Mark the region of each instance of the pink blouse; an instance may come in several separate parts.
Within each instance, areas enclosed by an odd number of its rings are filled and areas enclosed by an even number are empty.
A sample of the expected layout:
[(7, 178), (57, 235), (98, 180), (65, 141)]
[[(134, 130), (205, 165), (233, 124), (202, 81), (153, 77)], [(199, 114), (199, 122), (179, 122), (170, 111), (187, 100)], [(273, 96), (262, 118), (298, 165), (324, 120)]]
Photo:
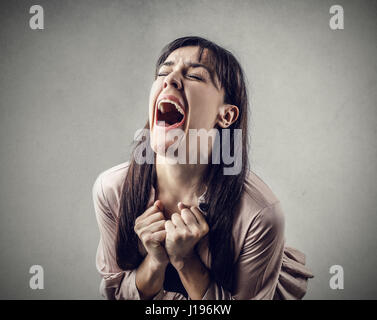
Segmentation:
[[(305, 255), (296, 249), (285, 246), (284, 229), (285, 220), (281, 204), (268, 186), (254, 172), (250, 170), (245, 181), (245, 186), (241, 199), (241, 205), (235, 214), (232, 232), (235, 245), (235, 283), (233, 292), (227, 291), (215, 282), (211, 282), (202, 300), (291, 299), (300, 299), (306, 294), (308, 278), (312, 278), (313, 274), (305, 265)], [(93, 198), (95, 211), (100, 233), (100, 239), (96, 256), (96, 267), (102, 278), (100, 286), (100, 293), (107, 299), (124, 299), (139, 300), (140, 296), (135, 281), (136, 269), (123, 271), (118, 266), (116, 260), (115, 244), (122, 183), (126, 175), (129, 163), (125, 162), (100, 173), (93, 186)], [(202, 261), (208, 269), (211, 265), (211, 259), (208, 247), (208, 237), (204, 237), (198, 244), (198, 253)], [(161, 289), (159, 293), (155, 295), (153, 299), (187, 299), (182, 293), (168, 291)], [(155, 202), (155, 191), (152, 187), (148, 208)], [(203, 200), (203, 195), (199, 200), (198, 207)]]

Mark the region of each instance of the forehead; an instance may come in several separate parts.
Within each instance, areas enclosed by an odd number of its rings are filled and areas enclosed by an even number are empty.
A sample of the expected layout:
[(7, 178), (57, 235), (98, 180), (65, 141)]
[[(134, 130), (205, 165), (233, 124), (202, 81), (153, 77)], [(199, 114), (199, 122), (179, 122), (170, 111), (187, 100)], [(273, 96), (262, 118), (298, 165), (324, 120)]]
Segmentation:
[(199, 47), (193, 46), (185, 46), (187, 47), (182, 47), (177, 49), (170, 53), (166, 60), (171, 60), (176, 61), (181, 60), (184, 62), (199, 62), (207, 65), (210, 66), (209, 61), (210, 55), (208, 49), (205, 48), (202, 53), (201, 57), (199, 57), (200, 49)]

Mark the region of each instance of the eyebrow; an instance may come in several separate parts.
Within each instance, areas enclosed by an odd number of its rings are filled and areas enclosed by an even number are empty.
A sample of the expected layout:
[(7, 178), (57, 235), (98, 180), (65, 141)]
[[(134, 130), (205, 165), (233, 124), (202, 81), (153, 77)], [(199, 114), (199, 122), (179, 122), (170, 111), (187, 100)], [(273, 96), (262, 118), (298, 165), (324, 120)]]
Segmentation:
[[(186, 66), (194, 68), (198, 68), (201, 67), (205, 69), (209, 74), (212, 82), (215, 86), (217, 89), (217, 85), (215, 83), (214, 78), (213, 71), (211, 68), (204, 64), (193, 62), (188, 62), (183, 64), (187, 65)], [(173, 61), (165, 61), (165, 62), (161, 64), (159, 68), (160, 68), (163, 66), (171, 66), (175, 65), (175, 62)]]

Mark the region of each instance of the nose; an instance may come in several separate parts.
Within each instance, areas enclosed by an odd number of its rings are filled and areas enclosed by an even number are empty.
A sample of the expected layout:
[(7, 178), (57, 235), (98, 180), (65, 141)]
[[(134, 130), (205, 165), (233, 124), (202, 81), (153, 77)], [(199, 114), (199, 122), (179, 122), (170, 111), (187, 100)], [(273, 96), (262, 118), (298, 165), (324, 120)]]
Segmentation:
[(165, 78), (164, 82), (164, 86), (163, 84), (164, 89), (168, 87), (168, 86), (172, 86), (178, 90), (181, 90), (182, 88), (182, 84), (180, 79), (179, 81), (179, 77), (177, 73), (178, 72), (172, 72)]

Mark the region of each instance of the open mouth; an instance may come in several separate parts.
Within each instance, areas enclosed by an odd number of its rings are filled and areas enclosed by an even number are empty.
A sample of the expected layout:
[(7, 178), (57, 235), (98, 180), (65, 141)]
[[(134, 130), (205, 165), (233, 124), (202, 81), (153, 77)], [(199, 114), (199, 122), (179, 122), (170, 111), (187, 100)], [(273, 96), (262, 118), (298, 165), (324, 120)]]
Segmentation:
[(176, 103), (170, 100), (161, 100), (158, 105), (156, 113), (156, 125), (166, 127), (172, 128), (176, 128), (180, 126), (184, 123), (185, 117), (185, 111)]

